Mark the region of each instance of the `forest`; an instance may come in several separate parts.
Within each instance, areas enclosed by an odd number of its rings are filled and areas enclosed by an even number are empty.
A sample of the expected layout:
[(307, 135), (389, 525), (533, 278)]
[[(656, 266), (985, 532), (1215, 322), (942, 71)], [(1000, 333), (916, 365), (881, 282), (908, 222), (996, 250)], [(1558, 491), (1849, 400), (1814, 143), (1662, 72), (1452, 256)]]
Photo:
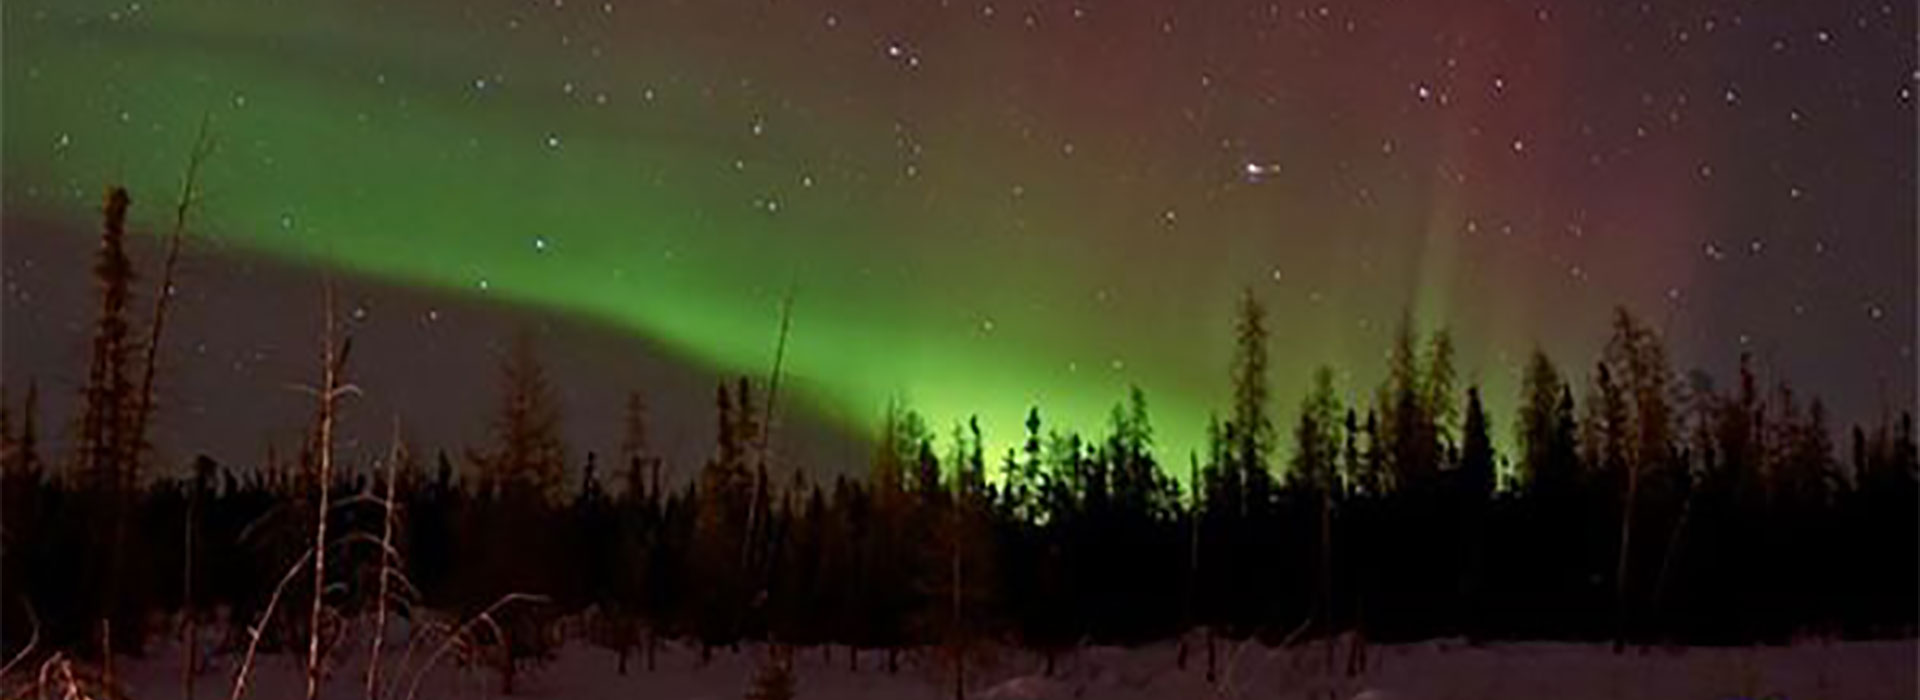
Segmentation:
[[(1081, 645), (1198, 638), (1181, 662), (1213, 669), (1216, 638), (1285, 643), (1350, 635), (1376, 642), (1437, 638), (1606, 641), (1615, 645), (1738, 645), (1915, 634), (1920, 467), (1910, 410), (1889, 410), (1873, 425), (1831, 426), (1822, 403), (1782, 383), (1764, 387), (1746, 356), (1729, 383), (1673, 368), (1658, 332), (1620, 308), (1594, 361), (1566, 366), (1533, 352), (1513, 416), (1488, 415), (1478, 388), (1458, 379), (1451, 335), (1402, 321), (1369, 402), (1344, 403), (1332, 368), (1319, 368), (1292, 425), (1276, 425), (1268, 357), (1277, 352), (1261, 302), (1250, 290), (1221, 318), (1235, 327), (1235, 358), (1221, 378), (1233, 397), (1210, 426), (1207, 448), (1180, 464), (1162, 463), (1144, 393), (1125, 395), (1100, 435), (1057, 430), (1033, 407), (1018, 448), (989, 455), (977, 423), (935, 427), (905, 404), (885, 412), (865, 465), (787, 465), (768, 437), (777, 376), (723, 379), (713, 392), (714, 445), (701, 465), (666, 465), (650, 445), (646, 394), (636, 388), (624, 416), (569, 416), (570, 420), (621, 420), (626, 438), (608, 460), (562, 442), (560, 409), (533, 341), (520, 337), (498, 372), (498, 402), (485, 444), (433, 448), (403, 444), (397, 424), (385, 457), (360, 464), (335, 460), (337, 414), (353, 410), (351, 338), (333, 327), (315, 351), (314, 421), (300, 451), (250, 464), (160, 463), (148, 436), (156, 405), (153, 379), (171, 295), (151, 294), (143, 314), (125, 244), (125, 192), (113, 190), (92, 275), (100, 293), (79, 417), (39, 417), (35, 384), (7, 387), (1, 404), (0, 631), (8, 660), (60, 649), (81, 659), (136, 652), (156, 637), (183, 636), (235, 653), (257, 649), (322, 657), (355, 619), (443, 615), (490, 624), (462, 629), (507, 680), (551, 656), (561, 620), (580, 620), (584, 635), (644, 670), (667, 639), (711, 649), (754, 640), (827, 655), (855, 668), (894, 669), (902, 653), (932, 653), (959, 666), (986, 645), (1015, 645), (1052, 659)], [(47, 455), (41, 434), (69, 426), (72, 450)], [(171, 289), (178, 230), (153, 288)], [(1513, 432), (1512, 454), (1501, 454), (1490, 435), (1499, 420)]]

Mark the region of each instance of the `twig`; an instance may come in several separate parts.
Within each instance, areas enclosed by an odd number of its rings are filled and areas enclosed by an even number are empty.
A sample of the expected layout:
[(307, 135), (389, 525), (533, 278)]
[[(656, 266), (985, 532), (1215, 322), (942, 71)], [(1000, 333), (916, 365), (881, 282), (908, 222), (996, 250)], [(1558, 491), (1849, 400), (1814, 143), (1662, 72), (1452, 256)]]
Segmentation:
[(270, 621), (281, 597), (287, 587), (313, 555), (313, 550), (309, 549), (288, 570), (274, 590), (257, 624), (248, 628), (250, 640), (241, 665), (236, 673), (230, 694), (230, 700), (239, 700), (245, 693), (247, 678), (251, 671), (256, 654), (259, 641), (263, 635), (266, 624)]
[(247, 542), (253, 539), (254, 534), (264, 527), (268, 527), (270, 519), (278, 516), (287, 509), (283, 502), (277, 502), (264, 512), (243, 526), (234, 539), (239, 542)]
[(1300, 625), (1287, 635), (1283, 639), (1280, 643), (1280, 647), (1291, 647), (1298, 643), (1302, 637), (1312, 625), (1314, 619), (1310, 614)]

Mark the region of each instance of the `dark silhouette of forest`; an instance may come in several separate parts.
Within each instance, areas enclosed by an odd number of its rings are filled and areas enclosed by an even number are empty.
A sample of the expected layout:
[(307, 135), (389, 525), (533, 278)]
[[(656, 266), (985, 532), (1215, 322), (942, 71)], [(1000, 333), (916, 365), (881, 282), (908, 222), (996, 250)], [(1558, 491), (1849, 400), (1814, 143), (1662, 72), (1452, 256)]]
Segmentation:
[[(1265, 312), (1250, 292), (1228, 316), (1237, 331), (1231, 402), (1211, 424), (1206, 450), (1177, 465), (1160, 463), (1146, 397), (1136, 389), (1117, 403), (1101, 435), (1050, 429), (1041, 406), (1029, 412), (1019, 448), (988, 455), (976, 421), (954, 426), (947, 440), (907, 405), (887, 411), (862, 478), (813, 479), (768, 449), (769, 404), (750, 378), (721, 382), (713, 397), (717, 439), (702, 465), (665, 465), (648, 440), (648, 405), (635, 392), (623, 416), (568, 416), (569, 420), (623, 420), (626, 439), (607, 459), (571, 450), (559, 437), (562, 416), (531, 342), (516, 342), (499, 372), (499, 401), (487, 443), (464, 450), (421, 451), (400, 443), (374, 463), (334, 463), (332, 416), (352, 409), (350, 339), (333, 335), (316, 351), (315, 426), (299, 451), (249, 465), (155, 464), (146, 437), (154, 404), (151, 377), (166, 303), (160, 294), (143, 340), (134, 317), (135, 274), (124, 249), (125, 191), (113, 191), (94, 271), (101, 292), (82, 413), (70, 454), (42, 454), (34, 385), (0, 400), (4, 457), (4, 634), (9, 658), (27, 641), (84, 654), (138, 650), (156, 635), (221, 635), (220, 647), (240, 650), (257, 628), (262, 648), (308, 651), (309, 635), (364, 615), (487, 617), (506, 674), (551, 652), (554, 621), (580, 614), (591, 638), (648, 667), (660, 639), (695, 640), (706, 648), (757, 639), (845, 654), (846, 665), (893, 668), (901, 650), (936, 648), (962, 668), (974, 647), (1010, 641), (1053, 657), (1085, 642), (1135, 644), (1207, 630), (1193, 662), (1213, 667), (1212, 639), (1256, 637), (1274, 643), (1354, 633), (1373, 642), (1430, 638), (1595, 640), (1621, 645), (1785, 643), (1799, 636), (1909, 636), (1915, 633), (1920, 472), (1910, 412), (1837, 433), (1818, 399), (1807, 401), (1786, 385), (1762, 386), (1745, 356), (1730, 383), (1672, 369), (1657, 333), (1621, 309), (1596, 363), (1563, 367), (1537, 351), (1528, 362), (1516, 416), (1489, 416), (1479, 390), (1456, 377), (1450, 335), (1401, 324), (1371, 402), (1344, 405), (1329, 368), (1318, 369), (1293, 425), (1275, 425)], [(1514, 453), (1501, 455), (1488, 436), (1496, 419), (1513, 426)]]

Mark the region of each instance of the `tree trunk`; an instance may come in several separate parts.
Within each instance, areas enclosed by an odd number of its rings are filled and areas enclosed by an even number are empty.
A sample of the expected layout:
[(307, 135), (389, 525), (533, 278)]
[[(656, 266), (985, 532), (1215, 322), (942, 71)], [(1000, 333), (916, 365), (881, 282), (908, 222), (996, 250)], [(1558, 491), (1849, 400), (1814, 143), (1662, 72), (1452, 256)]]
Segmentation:
[(961, 630), (964, 609), (962, 595), (964, 583), (964, 573), (959, 542), (960, 527), (956, 524), (951, 557), (951, 564), (953, 581), (952, 596), (953, 634), (955, 638), (953, 653), (956, 667), (956, 675), (954, 691), (954, 700), (965, 700), (965, 685), (966, 677), (964, 636)]
[(1663, 635), (1668, 631), (1663, 621), (1668, 588), (1672, 569), (1682, 547), (1690, 518), (1693, 497), (1690, 492), (1683, 502), (1678, 520), (1670, 535), (1666, 548), (1662, 555), (1662, 562), (1658, 573), (1652, 598), (1653, 604), (1655, 628), (1662, 630)]
[(1637, 470), (1630, 464), (1627, 469), (1627, 486), (1622, 515), (1619, 554), (1616, 570), (1616, 629), (1613, 646), (1614, 653), (1621, 653), (1624, 649), (1627, 630), (1627, 587), (1632, 527), (1637, 491)]
[(1356, 627), (1352, 636), (1348, 654), (1347, 673), (1349, 677), (1358, 676), (1365, 672), (1367, 664), (1367, 648), (1364, 634)]
[(195, 683), (198, 663), (197, 654), (197, 631), (192, 609), (190, 603), (186, 613), (185, 632), (186, 658), (183, 673), (184, 699), (193, 700), (195, 691)]
[(183, 676), (183, 697), (187, 700), (193, 700), (195, 692), (195, 678), (197, 662), (197, 632), (194, 599), (193, 559), (194, 523), (200, 492), (200, 483), (196, 480), (189, 495), (183, 529), (183, 598), (185, 649), (186, 655)]
[(1213, 630), (1209, 628), (1206, 633), (1207, 666), (1206, 675), (1206, 681), (1210, 684), (1214, 683), (1217, 677), (1216, 668), (1216, 648)]
[(103, 650), (103, 664), (102, 668), (103, 684), (110, 689), (115, 683), (115, 674), (112, 643), (111, 620), (104, 617), (101, 621), (101, 642)]
[(1324, 626), (1322, 632), (1327, 635), (1326, 648), (1325, 671), (1331, 675), (1335, 665), (1336, 625), (1334, 618), (1332, 602), (1331, 513), (1331, 483), (1321, 489), (1319, 561), (1320, 574), (1317, 606)]

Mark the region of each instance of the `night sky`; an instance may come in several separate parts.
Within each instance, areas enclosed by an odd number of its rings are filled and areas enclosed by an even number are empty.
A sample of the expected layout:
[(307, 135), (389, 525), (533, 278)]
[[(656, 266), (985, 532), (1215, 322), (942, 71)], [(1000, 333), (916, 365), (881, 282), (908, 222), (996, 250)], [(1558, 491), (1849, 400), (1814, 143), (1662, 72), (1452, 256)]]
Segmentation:
[[(370, 426), (403, 411), (423, 442), (456, 447), (482, 434), (496, 353), (514, 327), (534, 327), (564, 392), (576, 451), (613, 449), (619, 391), (647, 388), (688, 451), (703, 443), (715, 377), (770, 367), (784, 294), (794, 290), (787, 412), (857, 435), (900, 397), (939, 428), (978, 412), (991, 445), (1011, 445), (1030, 404), (1055, 424), (1096, 430), (1130, 383), (1147, 391), (1164, 459), (1182, 464), (1227, 396), (1233, 300), (1249, 285), (1270, 307), (1276, 411), (1286, 420), (1317, 364), (1334, 365), (1348, 398), (1369, 397), (1400, 314), (1453, 329), (1463, 378), (1484, 387), (1504, 443), (1521, 361), (1536, 344), (1582, 377), (1603, 344), (1610, 308), (1623, 304), (1666, 333), (1677, 365), (1729, 377), (1740, 352), (1751, 351), (1763, 373), (1823, 397), (1841, 423), (1915, 402), (1915, 8), (1911, 2), (944, 2), (469, 0), (342, 2), (9, 0), (4, 7), (5, 378), (11, 390), (37, 378), (55, 424), (81, 384), (90, 294), (83, 273), (104, 185), (130, 185), (137, 229), (163, 232), (196, 127), (207, 114), (220, 149), (206, 167), (172, 357), (161, 450), (253, 461), (274, 430), (296, 435), (303, 408), (284, 384), (312, 380), (322, 272), (336, 281), (354, 325)], [(159, 259), (151, 236), (134, 251), (150, 273)]]

